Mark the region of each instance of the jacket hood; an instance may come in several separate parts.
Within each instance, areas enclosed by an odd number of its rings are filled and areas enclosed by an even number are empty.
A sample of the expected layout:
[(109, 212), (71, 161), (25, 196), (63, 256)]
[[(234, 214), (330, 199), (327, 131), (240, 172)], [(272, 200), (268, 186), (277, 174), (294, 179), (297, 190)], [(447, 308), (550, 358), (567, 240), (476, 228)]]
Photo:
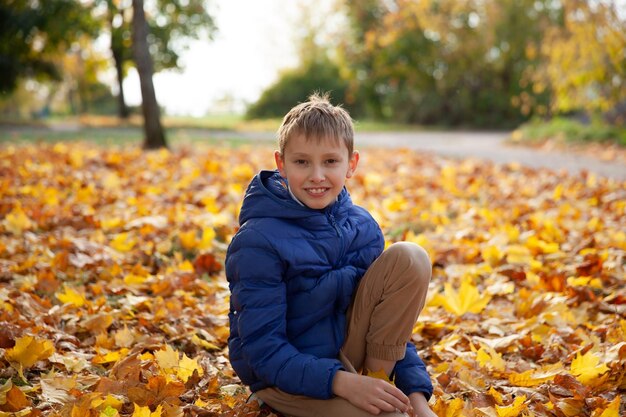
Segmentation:
[(251, 219), (259, 217), (266, 218), (295, 219), (304, 219), (319, 215), (319, 213), (330, 213), (335, 216), (339, 216), (348, 210), (353, 205), (345, 187), (341, 192), (336, 202), (322, 210), (315, 210), (301, 205), (291, 197), (288, 187), (287, 180), (281, 176), (277, 170), (263, 170), (254, 177), (246, 190), (239, 218), (240, 225)]

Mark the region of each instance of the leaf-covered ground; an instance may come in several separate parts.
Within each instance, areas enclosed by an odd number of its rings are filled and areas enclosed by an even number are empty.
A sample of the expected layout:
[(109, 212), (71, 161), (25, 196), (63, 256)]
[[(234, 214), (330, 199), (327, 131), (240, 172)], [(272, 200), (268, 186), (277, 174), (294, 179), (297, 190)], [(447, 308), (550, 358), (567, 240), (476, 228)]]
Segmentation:
[[(257, 416), (269, 413), (246, 403), (247, 395), (227, 362), (228, 291), (222, 267), (225, 248), (236, 228), (236, 218), (245, 186), (258, 169), (271, 167), (272, 147), (244, 148), (214, 147), (147, 152), (132, 147), (102, 148), (87, 143), (0, 146), (0, 416), (95, 416), (102, 417)], [(587, 174), (574, 177), (512, 165), (500, 166), (474, 160), (456, 161), (407, 151), (365, 149), (358, 176), (348, 182), (354, 201), (370, 210), (379, 221), (389, 242), (403, 239), (418, 242), (430, 252), (435, 269), (428, 304), (415, 328), (414, 340), (427, 364), (435, 387), (433, 406), (439, 416), (573, 416), (618, 417), (626, 414), (626, 184)]]

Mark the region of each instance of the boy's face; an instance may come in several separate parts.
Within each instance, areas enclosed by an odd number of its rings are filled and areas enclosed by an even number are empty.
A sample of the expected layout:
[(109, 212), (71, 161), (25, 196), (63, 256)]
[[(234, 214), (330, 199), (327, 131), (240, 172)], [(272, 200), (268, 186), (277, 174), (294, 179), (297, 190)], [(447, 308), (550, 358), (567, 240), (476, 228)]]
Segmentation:
[(350, 156), (347, 147), (343, 141), (336, 141), (325, 139), (320, 141), (314, 140), (306, 140), (303, 134), (289, 139), (282, 156), (279, 151), (275, 152), (276, 165), (281, 175), (288, 181), (291, 191), (300, 202), (313, 209), (322, 209), (333, 203), (344, 187), (346, 179), (352, 177), (358, 164), (359, 155), (356, 151)]

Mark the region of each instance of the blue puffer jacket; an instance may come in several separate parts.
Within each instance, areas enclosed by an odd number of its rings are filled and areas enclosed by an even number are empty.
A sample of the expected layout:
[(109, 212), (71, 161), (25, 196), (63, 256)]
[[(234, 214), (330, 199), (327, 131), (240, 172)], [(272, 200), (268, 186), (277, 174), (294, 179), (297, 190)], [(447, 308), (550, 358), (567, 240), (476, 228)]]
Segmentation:
[[(336, 372), (343, 368), (337, 357), (344, 340), (346, 325), (346, 312), (358, 283), (368, 267), (383, 252), (384, 240), (378, 225), (364, 209), (354, 206), (345, 188), (334, 204), (323, 210), (313, 210), (302, 206), (291, 198), (284, 179), (275, 171), (262, 171), (253, 179), (246, 192), (240, 216), (241, 227), (232, 240), (227, 252), (226, 273), (231, 291), (229, 352), (231, 363), (239, 378), (254, 391), (273, 386), (289, 393), (324, 399), (332, 397), (332, 381)], [(413, 345), (408, 343), (406, 357), (395, 366), (396, 385), (407, 394), (420, 391), (430, 398), (433, 389), (428, 374)]]

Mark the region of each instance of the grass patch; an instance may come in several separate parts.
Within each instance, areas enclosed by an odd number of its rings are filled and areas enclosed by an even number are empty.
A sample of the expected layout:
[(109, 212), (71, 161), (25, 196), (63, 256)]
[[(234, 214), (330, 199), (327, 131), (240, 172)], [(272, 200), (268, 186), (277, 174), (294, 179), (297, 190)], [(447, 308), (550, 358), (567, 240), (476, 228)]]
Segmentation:
[(586, 124), (579, 121), (561, 117), (547, 121), (539, 120), (534, 120), (520, 126), (512, 135), (512, 140), (516, 142), (542, 142), (548, 140), (554, 140), (566, 142), (607, 143), (612, 143), (626, 147), (626, 128), (621, 128), (596, 121)]
[[(90, 142), (103, 146), (130, 145), (140, 145), (143, 140), (143, 121), (140, 115), (132, 115), (128, 120), (122, 121), (114, 116), (83, 115), (75, 117), (65, 117), (55, 116), (42, 120), (10, 120), (0, 119), (0, 144), (18, 143)], [(249, 120), (239, 115), (213, 115), (215, 116), (193, 117), (166, 116), (162, 119), (168, 144), (173, 147), (196, 143), (225, 144), (229, 146), (237, 146), (262, 142), (275, 141), (275, 135), (282, 120), (278, 118)], [(414, 131), (422, 129), (418, 126), (366, 120), (356, 120), (355, 125), (356, 132)]]
[[(231, 114), (209, 115), (200, 117), (182, 116), (162, 116), (163, 126), (167, 129), (199, 129), (240, 132), (277, 132), (283, 118), (253, 119), (246, 119), (243, 115)], [(143, 124), (142, 115), (134, 114), (124, 121), (115, 116), (92, 115), (70, 116), (52, 116), (45, 119), (8, 119), (0, 117), (0, 130), (3, 126), (20, 127), (48, 127), (52, 129), (65, 130), (69, 127), (96, 128), (127, 128), (132, 127), (141, 128)], [(354, 123), (356, 130), (361, 132), (408, 131), (423, 130), (421, 126), (388, 122), (373, 120), (357, 119)]]
[[(142, 127), (129, 126), (117, 127), (104, 126), (100, 127), (54, 128), (47, 127), (27, 126), (14, 127), (10, 129), (0, 129), (0, 145), (15, 143), (51, 143), (64, 142), (68, 143), (89, 142), (101, 146), (135, 145), (140, 146), (143, 140), (143, 132)], [(166, 128), (166, 138), (169, 145), (174, 148), (179, 146), (192, 145), (197, 143), (214, 144), (237, 147), (242, 145), (268, 142), (268, 134), (259, 132), (216, 131), (197, 128)]]

